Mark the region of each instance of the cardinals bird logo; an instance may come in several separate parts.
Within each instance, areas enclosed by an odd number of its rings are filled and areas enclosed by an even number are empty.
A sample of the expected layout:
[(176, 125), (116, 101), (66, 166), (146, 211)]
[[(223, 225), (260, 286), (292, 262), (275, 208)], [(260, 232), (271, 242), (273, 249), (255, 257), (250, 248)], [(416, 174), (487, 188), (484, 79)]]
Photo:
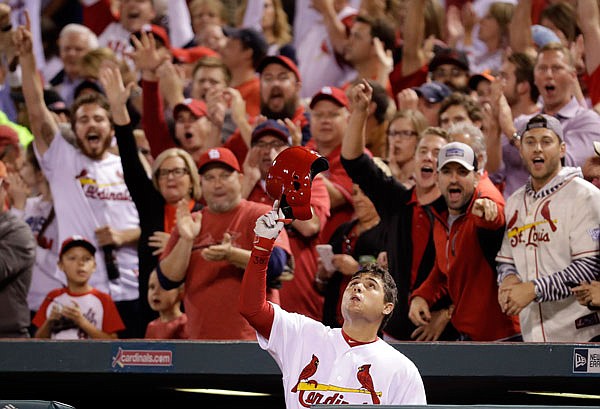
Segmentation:
[(370, 371), (371, 364), (366, 364), (359, 367), (357, 374), (357, 378), (363, 388), (367, 390), (371, 395), (373, 405), (374, 404), (380, 404), (380, 400), (375, 390), (372, 378), (369, 371)]
[(548, 200), (543, 206), (540, 213), (544, 219), (548, 222), (553, 233), (554, 232), (558, 229), (557, 228), (552, 219), (550, 214), (549, 203), (550, 205), (550, 200)]
[(304, 368), (301, 372), (297, 382), (295, 386), (291, 390), (291, 392), (297, 392), (298, 386), (302, 380), (307, 380), (316, 373), (318, 365), (319, 365), (319, 361), (318, 357), (313, 354), (310, 362)]

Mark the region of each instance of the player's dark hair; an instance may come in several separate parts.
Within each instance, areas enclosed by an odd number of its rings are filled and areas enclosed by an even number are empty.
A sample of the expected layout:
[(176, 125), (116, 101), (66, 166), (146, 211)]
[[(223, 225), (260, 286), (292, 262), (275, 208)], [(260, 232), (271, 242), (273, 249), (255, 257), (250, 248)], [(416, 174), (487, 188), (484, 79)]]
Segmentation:
[[(383, 284), (384, 292), (384, 302), (388, 303), (397, 304), (397, 287), (395, 281), (387, 269), (383, 268), (376, 263), (371, 263), (366, 265), (353, 275), (352, 278), (356, 277), (362, 274), (370, 274), (380, 278)], [(383, 317), (379, 330), (380, 331), (384, 328), (393, 312), (393, 308), (391, 313)]]

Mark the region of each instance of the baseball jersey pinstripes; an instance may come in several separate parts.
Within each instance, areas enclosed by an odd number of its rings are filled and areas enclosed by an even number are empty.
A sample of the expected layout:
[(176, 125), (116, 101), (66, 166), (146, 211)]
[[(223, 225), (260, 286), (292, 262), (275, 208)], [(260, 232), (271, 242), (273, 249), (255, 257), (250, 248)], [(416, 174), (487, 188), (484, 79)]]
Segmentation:
[(283, 382), (287, 409), (307, 408), (315, 404), (380, 404), (384, 405), (401, 404), (426, 405), (426, 399), (424, 387), (419, 371), (412, 361), (381, 339), (372, 343), (350, 347), (344, 338), (340, 328), (333, 329), (302, 315), (288, 312), (273, 304), (275, 316), (269, 340), (258, 335), (259, 345), (273, 356), (283, 374)]
[[(497, 262), (514, 264), (522, 281), (528, 281), (549, 276), (564, 269), (575, 259), (597, 255), (599, 251), (600, 207), (600, 191), (577, 175), (579, 171), (575, 168), (563, 168), (559, 174), (543, 189), (547, 194), (526, 194), (526, 186), (522, 187), (511, 196), (506, 203), (505, 211), (507, 226), (501, 249), (496, 258)], [(591, 311), (578, 303), (573, 295), (557, 301), (537, 303), (532, 301), (519, 315), (522, 333), (525, 341), (541, 342), (556, 341), (585, 342), (600, 333), (600, 324), (580, 327), (576, 320), (589, 315)]]

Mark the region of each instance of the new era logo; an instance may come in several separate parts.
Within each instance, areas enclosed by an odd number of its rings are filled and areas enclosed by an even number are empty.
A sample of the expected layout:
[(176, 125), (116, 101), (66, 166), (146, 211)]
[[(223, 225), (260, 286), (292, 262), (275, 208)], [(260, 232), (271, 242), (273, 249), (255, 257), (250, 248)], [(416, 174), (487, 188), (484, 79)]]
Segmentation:
[(574, 349), (573, 366), (573, 372), (587, 372), (588, 353), (588, 349)]

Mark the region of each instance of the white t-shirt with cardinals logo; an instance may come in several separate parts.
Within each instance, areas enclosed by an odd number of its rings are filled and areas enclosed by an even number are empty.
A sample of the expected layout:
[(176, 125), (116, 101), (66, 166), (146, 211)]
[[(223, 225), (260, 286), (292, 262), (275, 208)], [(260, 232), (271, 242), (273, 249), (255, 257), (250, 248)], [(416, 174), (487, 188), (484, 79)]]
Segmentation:
[(93, 243), (97, 247), (96, 256), (97, 268), (90, 280), (90, 285), (102, 292), (109, 293), (114, 301), (134, 300), (138, 298), (138, 259), (136, 246), (123, 246), (114, 251), (119, 268), (120, 277), (109, 282), (104, 259), (104, 253), (96, 241), (95, 229), (101, 226), (108, 225), (117, 230), (123, 230), (139, 227), (139, 216), (123, 178), (123, 172), (120, 158), (112, 154), (101, 160), (94, 160), (84, 155), (80, 151), (70, 144), (58, 132), (45, 154), (41, 157), (37, 154), (41, 167), (47, 178), (52, 192), (58, 225), (58, 235), (59, 243), (74, 235), (81, 235)]
[(340, 328), (333, 329), (305, 316), (283, 310), (277, 304), (273, 304), (275, 315), (269, 340), (257, 334), (259, 345), (270, 353), (282, 371), (286, 405), (287, 409), (306, 408), (318, 404), (370, 404), (393, 405), (426, 405), (426, 397), (422, 380), (419, 371), (412, 361), (393, 347), (381, 339), (371, 343), (351, 347), (344, 338)]

